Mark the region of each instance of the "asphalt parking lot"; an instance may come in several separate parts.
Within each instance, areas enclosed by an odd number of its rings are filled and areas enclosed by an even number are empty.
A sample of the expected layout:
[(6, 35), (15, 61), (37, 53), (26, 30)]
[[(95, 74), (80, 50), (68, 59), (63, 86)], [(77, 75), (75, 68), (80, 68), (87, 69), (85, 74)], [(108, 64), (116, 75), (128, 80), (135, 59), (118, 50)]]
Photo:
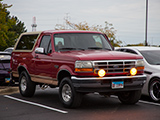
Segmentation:
[[(37, 87), (35, 95), (31, 98), (27, 98), (23, 97), (18, 93), (20, 92), (15, 91), (12, 93), (8, 94), (8, 92), (4, 93), (0, 95), (0, 120), (33, 120), (31, 119), (38, 120), (45, 120), (43, 119), (50, 120), (76, 120), (118, 120), (136, 120), (134, 119), (141, 120), (159, 120), (160, 116), (159, 112), (160, 110), (160, 104), (142, 100), (140, 100), (137, 104), (133, 105), (123, 105), (114, 95), (110, 98), (105, 98), (105, 97), (95, 93), (93, 94), (89, 94), (84, 96), (82, 103), (80, 107), (75, 109), (70, 109), (64, 108), (59, 100), (58, 91), (58, 89), (54, 89), (48, 88), (46, 90), (42, 90), (38, 88)], [(13, 88), (18, 90), (18, 86)]]

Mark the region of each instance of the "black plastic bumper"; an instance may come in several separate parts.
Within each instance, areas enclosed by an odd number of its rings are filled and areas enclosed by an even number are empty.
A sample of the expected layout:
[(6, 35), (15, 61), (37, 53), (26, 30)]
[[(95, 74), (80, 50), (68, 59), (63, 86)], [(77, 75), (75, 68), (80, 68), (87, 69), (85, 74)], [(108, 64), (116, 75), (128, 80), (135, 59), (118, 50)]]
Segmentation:
[[(144, 75), (139, 75), (135, 76), (124, 76), (108, 77), (80, 77), (72, 76), (71, 78), (73, 85), (76, 89), (76, 91), (81, 92), (114, 92), (125, 91), (140, 90), (142, 89), (144, 84), (146, 81), (146, 76)], [(112, 89), (112, 82), (116, 82), (114, 81), (123, 81), (124, 83), (124, 87), (122, 88)]]

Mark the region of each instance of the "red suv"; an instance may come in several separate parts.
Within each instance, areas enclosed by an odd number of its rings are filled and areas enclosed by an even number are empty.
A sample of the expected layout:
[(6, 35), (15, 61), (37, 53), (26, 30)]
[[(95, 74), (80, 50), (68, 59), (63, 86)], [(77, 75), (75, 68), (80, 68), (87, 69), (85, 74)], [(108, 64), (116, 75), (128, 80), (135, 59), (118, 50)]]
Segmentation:
[(62, 103), (65, 107), (77, 107), (80, 105), (83, 95), (89, 93), (94, 92), (98, 92), (101, 94), (111, 95), (112, 94), (117, 95), (119, 99), (122, 103), (129, 104), (135, 104), (139, 99), (141, 95), (141, 90), (145, 82), (146, 78), (143, 74), (144, 66), (143, 59), (141, 56), (125, 53), (114, 51), (106, 35), (99, 32), (87, 31), (44, 31), (40, 32), (33, 32), (23, 33), (19, 38), (16, 44), (12, 53), (11, 63), (12, 73), (12, 78), (14, 79), (19, 78), (19, 87), (21, 95), (26, 97), (30, 97), (34, 95), (36, 85), (40, 85), (43, 89), (47, 86), (53, 87), (59, 87), (59, 93), (60, 99)]

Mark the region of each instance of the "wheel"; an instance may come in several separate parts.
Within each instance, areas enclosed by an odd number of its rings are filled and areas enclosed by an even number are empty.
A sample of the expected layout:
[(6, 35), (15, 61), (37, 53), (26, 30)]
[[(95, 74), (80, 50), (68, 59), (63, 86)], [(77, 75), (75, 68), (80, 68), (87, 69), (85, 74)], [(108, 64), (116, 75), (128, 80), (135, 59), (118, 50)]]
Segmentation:
[(22, 96), (27, 97), (32, 97), (33, 96), (35, 92), (36, 84), (33, 82), (31, 80), (29, 76), (26, 71), (22, 71), (24, 72), (21, 72), (19, 79), (19, 90)]
[(149, 94), (152, 100), (156, 101), (160, 101), (160, 79), (156, 78), (152, 80), (149, 85)]
[(59, 96), (62, 103), (64, 107), (69, 108), (75, 108), (80, 106), (82, 99), (82, 94), (78, 92), (76, 92), (74, 87), (73, 86), (70, 78), (68, 77), (64, 77), (66, 78), (63, 78), (60, 84), (59, 89)]
[(133, 104), (137, 103), (141, 96), (141, 90), (135, 90), (137, 91), (132, 91), (120, 92), (118, 95), (119, 100), (124, 104)]

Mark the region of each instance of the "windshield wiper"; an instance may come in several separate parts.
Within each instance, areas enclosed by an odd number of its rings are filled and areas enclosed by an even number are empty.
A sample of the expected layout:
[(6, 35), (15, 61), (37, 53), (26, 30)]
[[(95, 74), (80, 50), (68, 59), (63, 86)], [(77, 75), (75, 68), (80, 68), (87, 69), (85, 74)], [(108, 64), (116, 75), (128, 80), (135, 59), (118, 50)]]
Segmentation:
[(107, 48), (103, 48), (106, 50), (112, 51), (110, 50), (112, 49)]
[(88, 49), (100, 50), (101, 49), (110, 50), (112, 49), (107, 48), (95, 47), (88, 47)]
[(59, 50), (85, 50), (81, 48), (76, 48), (66, 47), (62, 47), (64, 48), (59, 48)]
[(100, 47), (88, 47), (88, 49), (93, 49), (97, 50), (100, 49), (104, 49)]

